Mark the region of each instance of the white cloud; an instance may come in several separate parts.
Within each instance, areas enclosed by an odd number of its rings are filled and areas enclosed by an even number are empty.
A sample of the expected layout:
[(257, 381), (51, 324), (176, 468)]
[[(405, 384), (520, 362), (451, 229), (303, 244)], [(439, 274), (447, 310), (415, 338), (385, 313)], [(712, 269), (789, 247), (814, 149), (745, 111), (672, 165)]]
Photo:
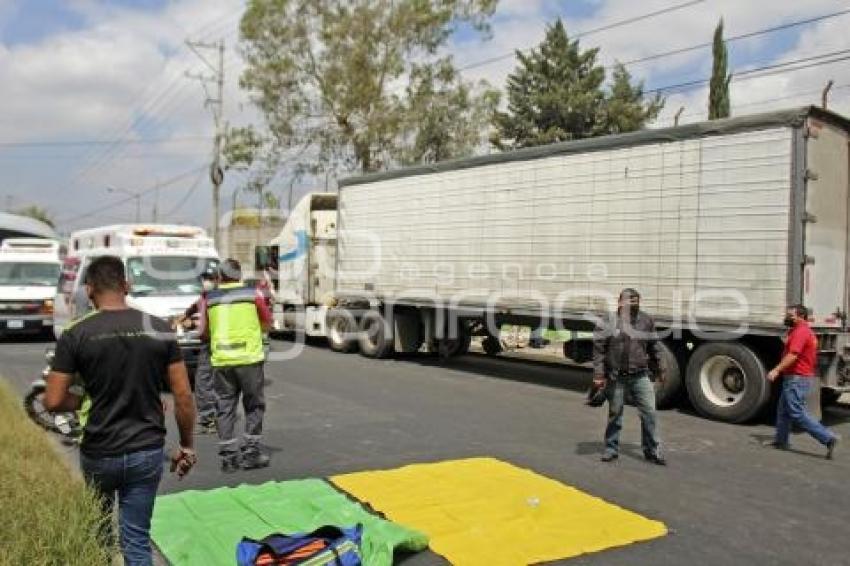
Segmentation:
[[(204, 162), (209, 156), (213, 125), (199, 84), (182, 76), (185, 70), (203, 71), (203, 64), (182, 44), (188, 36), (212, 41), (224, 37), (228, 45), (226, 119), (237, 124), (259, 120), (246, 95), (235, 86), (243, 65), (235, 52), (238, 22), (245, 0), (175, 0), (158, 12), (144, 12), (93, 0), (74, 0), (72, 6), (86, 18), (84, 29), (60, 33), (33, 44), (0, 45), (0, 124), (2, 140), (88, 140), (138, 136), (140, 131), (158, 138), (205, 137), (199, 140), (74, 150), (79, 160), (69, 166), (64, 160), (37, 160), (38, 152), (0, 153), (7, 183), (1, 191), (12, 191), (21, 205), (30, 199), (50, 206), (56, 216), (69, 218), (111, 201), (104, 188), (110, 184), (134, 189), (145, 188)], [(843, 9), (845, 3), (835, 0), (756, 0), (713, 0), (694, 7), (594, 34), (581, 40), (584, 47), (599, 46), (601, 60), (607, 64), (709, 41), (718, 18), (725, 17), (727, 36)], [(459, 67), (536, 45), (544, 36), (546, 10), (558, 4), (541, 0), (501, 0), (490, 41), (465, 40), (453, 49)], [(829, 77), (840, 86), (849, 82), (847, 62), (732, 84), (733, 112), (747, 113), (819, 100), (818, 94), (764, 103), (759, 101), (819, 90)], [(764, 64), (847, 48), (846, 30), (850, 15), (798, 29), (792, 47), (760, 62)], [(667, 84), (687, 75), (707, 77), (710, 70), (709, 49), (636, 65), (629, 69), (649, 86)], [(591, 18), (564, 20), (571, 35), (671, 6), (670, 0), (599, 0), (599, 11)], [(670, 95), (659, 124), (669, 123), (679, 106), (685, 106), (684, 121), (695, 121), (704, 117), (706, 90), (699, 89)], [(515, 64), (513, 56), (464, 72), (469, 79), (486, 79), (499, 88)], [(206, 224), (209, 218), (208, 185), (203, 181), (191, 203), (185, 206), (176, 219)], [(160, 192), (160, 210), (170, 209), (188, 192), (192, 179)], [(132, 217), (132, 203), (103, 215), (67, 225), (75, 226)], [(766, 36), (732, 44), (735, 53), (757, 53), (771, 37)], [(834, 109), (850, 111), (850, 89), (838, 88), (833, 95)], [(233, 172), (223, 193), (226, 200), (241, 175)], [(10, 0), (0, 0), (0, 27), (9, 12)]]
[[(113, 7), (98, 2), (76, 1), (74, 6), (88, 23), (82, 30), (58, 34), (34, 44), (0, 46), (0, 96), (5, 102), (0, 114), (3, 141), (82, 140), (148, 137), (163, 138), (208, 137), (191, 143), (185, 140), (156, 144), (104, 146), (72, 150), (51, 150), (53, 155), (45, 162), (65, 165), (68, 161), (55, 159), (57, 153), (71, 153), (79, 159), (58, 182), (47, 183), (44, 168), (33, 172), (32, 149), (5, 156), (4, 165), (17, 155), (28, 157), (13, 161), (17, 186), (11, 189), (20, 204), (34, 199), (49, 206), (59, 219), (76, 216), (113, 198), (104, 191), (109, 184), (139, 190), (209, 159), (213, 127), (209, 113), (203, 106), (204, 95), (200, 84), (185, 77), (184, 70), (202, 70), (203, 63), (182, 44), (187, 36), (212, 41), (224, 37), (229, 44), (226, 68), (226, 107), (236, 122), (246, 97), (235, 86), (241, 66), (233, 48), (243, 4), (241, 0), (180, 0), (157, 14)], [(195, 221), (206, 221), (207, 198), (185, 209)], [(175, 200), (184, 194), (189, 182), (162, 191), (162, 201)], [(131, 204), (111, 211), (111, 215), (133, 212)]]

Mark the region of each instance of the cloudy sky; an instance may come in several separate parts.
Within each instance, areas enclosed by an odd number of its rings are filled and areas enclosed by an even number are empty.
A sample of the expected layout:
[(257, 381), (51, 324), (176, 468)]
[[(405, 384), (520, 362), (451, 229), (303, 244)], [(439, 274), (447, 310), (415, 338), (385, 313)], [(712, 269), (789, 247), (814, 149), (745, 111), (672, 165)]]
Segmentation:
[[(236, 126), (259, 119), (236, 83), (242, 66), (237, 52), (238, 26), (245, 0), (0, 0), (0, 209), (36, 204), (47, 208), (63, 230), (133, 220), (136, 202), (120, 191), (144, 191), (142, 218), (150, 219), (155, 205), (161, 220), (209, 225), (212, 195), (204, 168), (210, 157), (213, 126), (200, 83), (185, 77), (185, 72), (204, 72), (204, 63), (184, 45), (185, 40), (226, 41), (224, 118)], [(602, 62), (629, 61), (709, 42), (718, 18), (725, 17), (727, 38), (850, 10), (848, 3), (835, 0), (706, 0), (699, 2), (676, 0), (501, 0), (488, 42), (466, 32), (455, 35), (450, 49), (469, 80), (485, 79), (499, 88), (514, 65), (513, 50), (529, 48), (542, 40), (546, 24), (561, 16), (570, 34), (583, 33), (581, 45), (599, 47)], [(732, 85), (733, 115), (819, 102), (820, 91), (829, 79), (836, 81), (830, 107), (850, 114), (850, 62), (849, 13), (729, 42), (731, 69), (736, 73), (773, 66), (774, 75), (742, 74)], [(631, 64), (627, 68), (651, 90), (706, 79), (710, 74), (710, 49), (699, 49)], [(683, 123), (705, 119), (706, 88), (698, 87), (664, 91), (668, 103), (656, 126), (668, 125), (681, 106)], [(228, 209), (245, 174), (229, 173), (223, 192), (223, 208)], [(689, 5), (630, 23), (635, 18), (685, 4)], [(275, 190), (283, 196), (288, 185), (283, 179)], [(236, 194), (237, 201), (247, 204), (247, 197)]]

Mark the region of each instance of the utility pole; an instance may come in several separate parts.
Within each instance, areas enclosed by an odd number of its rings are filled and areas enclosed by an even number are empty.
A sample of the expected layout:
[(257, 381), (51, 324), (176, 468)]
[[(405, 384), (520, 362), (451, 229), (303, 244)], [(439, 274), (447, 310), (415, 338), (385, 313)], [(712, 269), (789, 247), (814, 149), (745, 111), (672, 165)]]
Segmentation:
[[(215, 127), (213, 143), (213, 150), (210, 171), (210, 178), (213, 190), (213, 238), (216, 245), (220, 244), (219, 222), (220, 210), (220, 191), (224, 178), (224, 171), (221, 165), (222, 152), (224, 140), (223, 105), (224, 69), (224, 60), (225, 42), (221, 40), (215, 43), (195, 42), (187, 40), (186, 44), (201, 60), (213, 74), (186, 73), (186, 76), (200, 81), (206, 95), (205, 106), (211, 109)], [(217, 51), (217, 60), (216, 65), (209, 61), (202, 51)], [(211, 94), (209, 87), (210, 83), (215, 86), (215, 93)]]
[(158, 178), (155, 188), (154, 197), (154, 202), (152, 212), (152, 222), (157, 224), (158, 218), (158, 203), (160, 182)]
[(287, 209), (286, 213), (288, 218), (290, 216), (292, 208), (293, 192), (294, 190), (295, 176), (293, 175), (289, 184), (288, 193), (287, 205)]
[(822, 92), (822, 109), (828, 109), (828, 104), (829, 94), (834, 84), (834, 82), (831, 78), (827, 83), (825, 87)]

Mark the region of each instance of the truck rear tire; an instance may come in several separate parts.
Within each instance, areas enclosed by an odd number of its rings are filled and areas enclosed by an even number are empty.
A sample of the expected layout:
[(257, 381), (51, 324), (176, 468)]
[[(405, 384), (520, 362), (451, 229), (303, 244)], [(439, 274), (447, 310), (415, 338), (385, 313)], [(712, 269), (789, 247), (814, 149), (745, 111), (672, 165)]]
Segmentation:
[(360, 324), (359, 343), (360, 353), (366, 357), (373, 358), (385, 358), (393, 352), (393, 334), (390, 325), (382, 315), (376, 311), (367, 311), (363, 317)]
[(481, 344), (483, 351), (488, 355), (493, 356), (497, 355), (503, 351), (501, 343), (497, 337), (492, 335), (488, 335), (482, 340)]
[(466, 331), (461, 329), (458, 336), (454, 338), (445, 338), (441, 339), (433, 338), (428, 340), (427, 344), (428, 352), (439, 355), (441, 359), (446, 359), (467, 354), (471, 343), (471, 335)]
[(336, 310), (328, 315), (327, 324), (327, 338), (329, 346), (333, 351), (341, 353), (348, 353), (353, 352), (357, 345), (355, 335), (357, 327), (354, 317), (348, 310)]
[(821, 406), (824, 407), (836, 404), (839, 400), (842, 395), (842, 392), (828, 387), (821, 387), (820, 391), (821, 395)]
[(665, 383), (654, 382), (656, 397), (656, 406), (660, 409), (666, 409), (675, 406), (680, 399), (683, 389), (681, 356), (677, 354), (673, 346), (664, 342), (659, 342), (659, 346), (661, 350), (662, 362), (666, 368)]
[(716, 420), (732, 423), (743, 423), (756, 417), (766, 406), (770, 397), (770, 388), (763, 363), (757, 354), (751, 349), (743, 344), (732, 342), (714, 342), (701, 345), (694, 351), (687, 366), (686, 383), (689, 397), (695, 408), (703, 415)]

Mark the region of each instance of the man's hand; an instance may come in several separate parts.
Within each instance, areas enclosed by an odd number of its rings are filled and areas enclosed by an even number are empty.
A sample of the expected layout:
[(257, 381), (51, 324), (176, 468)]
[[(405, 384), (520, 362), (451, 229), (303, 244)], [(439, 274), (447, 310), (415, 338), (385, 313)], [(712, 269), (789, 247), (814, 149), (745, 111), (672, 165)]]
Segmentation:
[(601, 387), (605, 386), (606, 381), (604, 376), (600, 375), (595, 375), (593, 379), (593, 385), (596, 387)]
[(176, 331), (181, 328), (185, 330), (192, 330), (196, 325), (195, 321), (192, 317), (188, 317), (184, 314), (179, 316), (175, 318), (172, 324), (172, 329)]
[(773, 368), (767, 375), (767, 379), (771, 382), (774, 382), (779, 376), (779, 372), (777, 368)]
[(193, 467), (197, 462), (197, 457), (194, 450), (182, 447), (179, 449), (173, 450), (170, 455), (171, 464), (170, 465), (170, 471), (177, 474), (178, 479), (182, 479)]
[(666, 372), (663, 371), (659, 371), (655, 373), (655, 381), (663, 385), (666, 381)]
[(175, 417), (178, 427), (180, 442), (181, 447), (193, 449), (193, 429), (195, 421), (195, 410), (194, 401), (188, 378), (186, 367), (183, 361), (173, 362), (168, 367), (168, 376), (174, 405)]

